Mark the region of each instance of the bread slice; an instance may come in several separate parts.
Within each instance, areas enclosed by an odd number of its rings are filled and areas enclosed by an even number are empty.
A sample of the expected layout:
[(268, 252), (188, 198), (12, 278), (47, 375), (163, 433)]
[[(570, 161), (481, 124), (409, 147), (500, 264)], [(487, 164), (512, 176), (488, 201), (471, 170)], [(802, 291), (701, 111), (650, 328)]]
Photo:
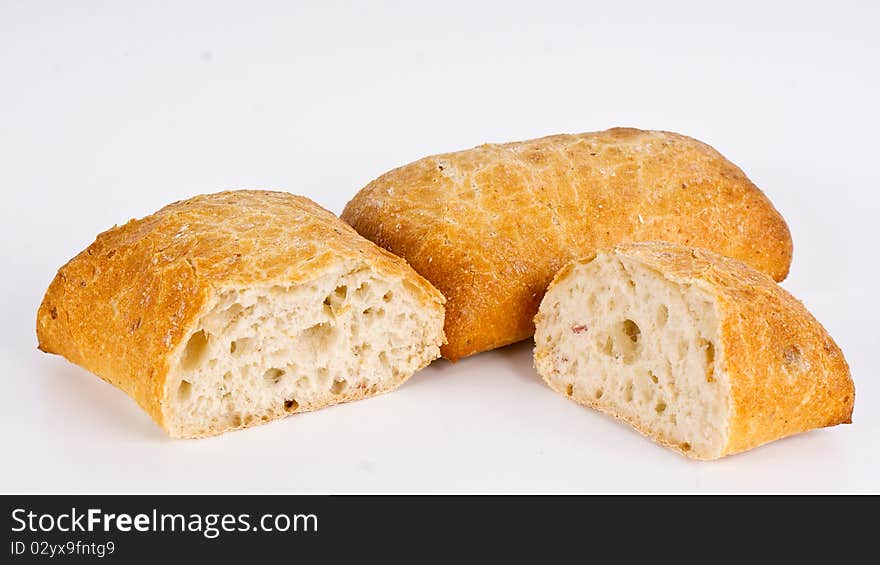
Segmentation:
[(40, 350), (61, 355), (129, 393), (173, 438), (207, 436), (389, 391), (439, 356), (444, 315), (443, 296), (404, 262), (359, 236), (354, 230), (308, 199), (280, 192), (235, 191), (200, 196), (170, 205), (152, 215), (103, 232), (93, 244), (61, 268), (49, 288), (37, 315), (37, 332)]
[(561, 394), (623, 420), (654, 440), (696, 459), (714, 459), (810, 429), (851, 422), (855, 391), (847, 363), (837, 345), (805, 307), (767, 276), (741, 262), (706, 251), (668, 243), (650, 242), (622, 245), (568, 265), (557, 274), (545, 296), (536, 317), (535, 366), (548, 385)]
[(484, 145), (468, 150), (427, 157), (382, 175), (360, 191), (346, 207), (341, 217), (361, 234), (404, 259), (446, 295), (446, 334), (450, 342), (441, 349), (444, 357), (453, 360), (525, 339), (534, 334), (533, 320), (546, 287), (562, 265), (596, 251), (622, 242), (664, 240), (704, 248), (739, 259), (781, 281), (787, 275), (792, 255), (792, 241), (784, 219), (765, 196), (741, 170), (708, 145), (688, 137), (669, 132), (616, 128), (607, 131), (547, 137), (523, 142)]

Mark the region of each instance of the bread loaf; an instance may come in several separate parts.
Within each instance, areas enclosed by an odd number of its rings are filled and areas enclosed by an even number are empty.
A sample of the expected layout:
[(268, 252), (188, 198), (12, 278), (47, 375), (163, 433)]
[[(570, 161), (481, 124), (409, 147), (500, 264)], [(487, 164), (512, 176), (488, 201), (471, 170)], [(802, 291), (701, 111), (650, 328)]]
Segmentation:
[(41, 350), (61, 355), (127, 392), (173, 437), (195, 437), (211, 435), (342, 402), (368, 397), (393, 389), (438, 356), (443, 339), (443, 296), (404, 262), (366, 240), (332, 214), (307, 199), (280, 192), (238, 191), (199, 196), (169, 205), (152, 215), (109, 230), (57, 272), (38, 311), (37, 334)]
[(563, 265), (594, 250), (626, 241), (665, 240), (706, 248), (740, 259), (780, 281), (787, 275), (793, 246), (784, 220), (761, 191), (739, 169), (706, 144), (675, 133), (617, 128), (603, 132), (553, 136), (524, 142), (481, 146), (470, 150), (428, 157), (384, 174), (361, 190), (347, 206), (341, 217), (364, 236), (405, 259), (447, 297), (445, 358), (455, 359), (525, 339), (534, 333), (533, 318), (548, 283)]
[(564, 267), (556, 276), (543, 299), (536, 320), (535, 367), (552, 389), (576, 401), (620, 418), (659, 443), (698, 459), (714, 459), (810, 429), (850, 422), (854, 401), (854, 387), (847, 363), (835, 342), (804, 306), (770, 278), (739, 261), (706, 251), (668, 243), (650, 242), (621, 245)]

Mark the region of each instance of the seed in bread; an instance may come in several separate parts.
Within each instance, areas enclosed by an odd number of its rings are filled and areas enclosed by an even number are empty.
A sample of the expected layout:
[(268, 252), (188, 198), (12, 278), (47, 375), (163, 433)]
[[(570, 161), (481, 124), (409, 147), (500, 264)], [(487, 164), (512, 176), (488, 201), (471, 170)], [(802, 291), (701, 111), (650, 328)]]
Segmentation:
[(553, 276), (566, 263), (601, 248), (628, 241), (664, 240), (700, 247), (742, 260), (778, 280), (785, 278), (791, 261), (792, 243), (787, 225), (764, 194), (734, 165), (706, 144), (675, 133), (617, 128), (602, 132), (553, 136), (519, 143), (489, 144), (465, 151), (428, 157), (386, 173), (362, 189), (345, 208), (342, 217), (362, 235), (406, 260), (447, 297), (446, 332), (449, 343), (442, 348), (443, 356), (453, 360), (531, 337), (539, 301)]
[(444, 314), (442, 295), (403, 261), (366, 240), (332, 214), (305, 198), (279, 192), (235, 191), (201, 196), (169, 205), (152, 215), (111, 229), (59, 270), (38, 311), (37, 334), (41, 350), (61, 355), (129, 393), (172, 437), (195, 437), (211, 435), (350, 400), (357, 400), (392, 390), (439, 355)]
[(620, 418), (657, 442), (697, 459), (714, 459), (810, 429), (851, 422), (855, 388), (846, 362), (838, 346), (804, 306), (767, 276), (741, 262), (706, 251), (668, 243), (650, 242), (621, 245), (564, 267), (550, 285), (536, 318), (535, 367), (550, 387), (577, 402)]

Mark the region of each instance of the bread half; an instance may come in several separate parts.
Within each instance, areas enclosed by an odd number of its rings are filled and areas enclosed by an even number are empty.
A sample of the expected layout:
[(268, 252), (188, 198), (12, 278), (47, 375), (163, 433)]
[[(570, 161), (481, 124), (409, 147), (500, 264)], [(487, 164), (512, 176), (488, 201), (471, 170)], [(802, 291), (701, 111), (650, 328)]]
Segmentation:
[(446, 296), (446, 334), (450, 342), (441, 349), (444, 357), (453, 360), (525, 339), (534, 334), (533, 320), (546, 287), (562, 265), (601, 249), (625, 242), (663, 240), (704, 248), (739, 259), (781, 281), (788, 273), (793, 247), (786, 223), (768, 199), (741, 170), (708, 145), (688, 137), (669, 132), (616, 128), (607, 131), (549, 137), (521, 142), (483, 145), (469, 150), (427, 157), (382, 175), (360, 191), (346, 207), (341, 217), (361, 234), (407, 261)]
[(61, 355), (127, 392), (173, 437), (207, 436), (389, 391), (439, 356), (444, 315), (442, 295), (401, 260), (369, 242), (337, 218), (308, 199), (280, 192), (235, 191), (200, 196), (170, 205), (152, 215), (103, 232), (93, 244), (61, 268), (49, 288), (37, 315), (37, 333), (40, 350)]
[(844, 355), (826, 331), (804, 306), (767, 276), (741, 262), (710, 252), (668, 243), (650, 242), (621, 245), (564, 267), (551, 284), (536, 315), (535, 367), (551, 388), (581, 404), (591, 406), (627, 422), (654, 441), (697, 459), (714, 459), (810, 429), (851, 422), (854, 399), (854, 385)]

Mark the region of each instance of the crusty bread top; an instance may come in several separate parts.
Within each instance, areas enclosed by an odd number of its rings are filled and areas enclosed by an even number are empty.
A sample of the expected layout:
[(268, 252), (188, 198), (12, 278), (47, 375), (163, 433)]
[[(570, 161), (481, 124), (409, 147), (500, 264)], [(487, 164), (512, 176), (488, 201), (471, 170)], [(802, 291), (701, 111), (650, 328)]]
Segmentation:
[(416, 270), (435, 284), (447, 298), (446, 332), (449, 343), (442, 351), (451, 360), (531, 336), (532, 319), (549, 281), (561, 266), (596, 249), (628, 241), (664, 240), (707, 248), (742, 260), (780, 281), (788, 274), (793, 245), (785, 222), (763, 193), (740, 170), (711, 147), (692, 138), (669, 132), (617, 128), (605, 131), (572, 135), (556, 135), (524, 142), (484, 145), (470, 150), (427, 157), (382, 175), (357, 193), (341, 216), (369, 239), (409, 261)]
[(340, 261), (358, 262), (375, 271), (404, 279), (427, 307), (442, 308), (443, 296), (399, 258), (370, 243), (330, 212), (308, 199), (281, 192), (246, 190), (203, 195), (168, 205), (152, 215), (113, 228), (99, 235), (94, 243), (59, 269), (45, 296), (37, 317), (37, 334), (40, 350), (60, 354), (130, 393), (161, 425), (163, 421), (160, 406), (169, 359), (215, 293), (226, 288), (276, 284), (293, 285), (317, 277), (329, 266)]
[[(664, 242), (643, 242), (617, 245), (611, 252), (633, 259), (643, 265), (656, 270), (669, 280), (682, 285), (696, 285), (717, 299), (720, 318), (724, 368), (730, 383), (730, 401), (729, 442), (722, 455), (739, 452), (776, 439), (815, 428), (851, 422), (855, 393), (849, 367), (840, 349), (824, 328), (803, 304), (765, 274), (757, 271), (740, 261), (708, 251)], [(551, 287), (568, 275), (575, 265), (592, 261), (593, 255), (569, 264), (554, 277)]]

